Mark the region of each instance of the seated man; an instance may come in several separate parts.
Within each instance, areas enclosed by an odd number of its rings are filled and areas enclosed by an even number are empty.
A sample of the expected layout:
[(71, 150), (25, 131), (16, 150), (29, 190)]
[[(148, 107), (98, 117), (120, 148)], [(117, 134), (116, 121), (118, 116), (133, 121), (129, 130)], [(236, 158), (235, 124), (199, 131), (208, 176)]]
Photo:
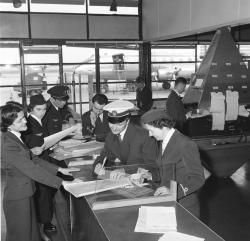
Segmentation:
[(169, 193), (169, 184), (170, 180), (175, 180), (178, 185), (177, 199), (183, 206), (199, 218), (199, 208), (198, 191), (203, 185), (205, 181), (204, 172), (201, 162), (198, 148), (195, 142), (182, 134), (174, 128), (174, 121), (164, 110), (150, 110), (141, 117), (142, 121), (149, 132), (149, 135), (154, 137), (157, 141), (161, 141), (162, 145), (160, 146), (157, 161), (161, 177), (161, 182), (160, 187), (156, 190), (155, 195), (164, 195)]
[(82, 134), (83, 136), (90, 135), (95, 135), (97, 140), (100, 141), (104, 141), (106, 137), (106, 136), (110, 130), (108, 122), (108, 113), (107, 111), (103, 111), (103, 107), (108, 103), (108, 101), (107, 97), (103, 94), (97, 94), (92, 98), (92, 102), (93, 104), (92, 109), (83, 114), (82, 119)]
[(117, 100), (105, 106), (104, 109), (108, 111), (108, 116), (109, 126), (111, 130), (108, 134), (106, 138), (104, 148), (99, 156), (96, 160), (94, 164), (94, 173), (99, 174), (103, 172), (105, 166), (134, 164), (154, 163), (157, 156), (157, 143), (154, 139), (149, 137), (148, 132), (144, 129), (138, 126), (136, 126), (130, 122), (130, 110), (134, 108), (134, 106), (131, 102), (123, 100)]

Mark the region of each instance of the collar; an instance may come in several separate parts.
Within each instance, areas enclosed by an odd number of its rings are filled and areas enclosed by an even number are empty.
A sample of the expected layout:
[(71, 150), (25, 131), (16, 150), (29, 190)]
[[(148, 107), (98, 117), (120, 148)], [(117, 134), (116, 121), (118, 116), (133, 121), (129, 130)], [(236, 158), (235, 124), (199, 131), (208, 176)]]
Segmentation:
[(175, 131), (174, 127), (173, 129), (172, 127), (164, 138), (162, 142), (162, 153), (163, 153), (171, 138)]
[(53, 102), (51, 100), (50, 98), (50, 101), (51, 103), (58, 112), (59, 108), (53, 104)]
[(42, 126), (42, 122), (41, 119), (40, 119), (34, 115), (30, 113), (30, 116), (33, 118)]
[(128, 121), (128, 123), (124, 130), (120, 133), (119, 134), (122, 141), (124, 138), (124, 136), (127, 130), (129, 123)]
[(23, 143), (22, 139), (21, 138), (21, 133), (19, 132), (14, 131), (10, 129), (9, 128), (9, 132), (11, 132), (13, 134)]
[(180, 96), (179, 92), (175, 89), (172, 90), (175, 92), (180, 98)]

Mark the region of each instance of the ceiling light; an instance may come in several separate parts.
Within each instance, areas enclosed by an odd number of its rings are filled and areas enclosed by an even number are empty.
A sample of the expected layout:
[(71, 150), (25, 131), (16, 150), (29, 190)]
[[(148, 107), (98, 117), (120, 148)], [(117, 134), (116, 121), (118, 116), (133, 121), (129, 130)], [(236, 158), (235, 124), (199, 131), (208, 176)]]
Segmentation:
[(14, 8), (20, 8), (22, 5), (22, 1), (20, 0), (13, 0), (13, 4)]
[(117, 4), (116, 0), (112, 0), (112, 2), (110, 6), (110, 11), (114, 11), (115, 13), (117, 10)]

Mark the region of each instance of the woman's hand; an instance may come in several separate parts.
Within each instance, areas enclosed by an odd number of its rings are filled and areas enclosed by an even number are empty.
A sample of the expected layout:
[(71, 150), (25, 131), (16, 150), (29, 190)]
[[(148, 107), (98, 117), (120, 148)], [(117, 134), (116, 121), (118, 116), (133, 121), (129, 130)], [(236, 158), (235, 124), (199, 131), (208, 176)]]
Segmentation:
[(44, 151), (44, 147), (42, 146), (40, 147), (35, 147), (31, 149), (31, 152), (35, 155), (39, 155)]
[(157, 188), (157, 189), (154, 194), (154, 196), (158, 196), (171, 194), (170, 193), (170, 189), (165, 186), (164, 186)]

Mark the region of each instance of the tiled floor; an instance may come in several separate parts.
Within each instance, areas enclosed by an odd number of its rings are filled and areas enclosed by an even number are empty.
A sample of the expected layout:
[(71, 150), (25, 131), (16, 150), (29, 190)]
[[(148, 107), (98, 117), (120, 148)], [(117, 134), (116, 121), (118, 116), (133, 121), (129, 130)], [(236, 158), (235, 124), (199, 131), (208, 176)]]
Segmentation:
[[(229, 178), (223, 179), (219, 179), (212, 176), (207, 180), (205, 185), (202, 190), (200, 195), (201, 201), (201, 217), (204, 222), (227, 241), (250, 241), (250, 164), (242, 167), (233, 175)], [(5, 226), (3, 212), (1, 218), (1, 240), (5, 241)], [(59, 240), (55, 235), (54, 241)], [(2, 175), (2, 180), (4, 180), (4, 175)]]

